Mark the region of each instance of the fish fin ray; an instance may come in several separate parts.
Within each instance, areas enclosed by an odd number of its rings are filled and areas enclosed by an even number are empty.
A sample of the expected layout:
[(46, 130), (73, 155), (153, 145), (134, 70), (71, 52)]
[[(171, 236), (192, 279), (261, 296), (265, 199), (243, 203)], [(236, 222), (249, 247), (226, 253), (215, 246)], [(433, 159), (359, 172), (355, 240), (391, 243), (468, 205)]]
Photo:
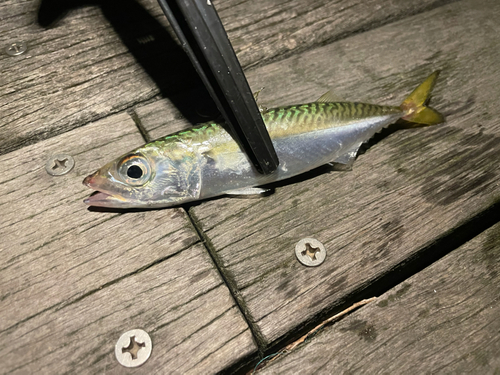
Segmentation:
[(333, 163), (337, 163), (346, 165), (348, 167), (352, 167), (353, 164), (355, 160), (359, 149), (362, 143), (363, 142), (360, 142), (356, 144), (350, 149), (345, 153), (333, 161)]
[(265, 89), (265, 87), (260, 88), (258, 91), (257, 91), (253, 93), (254, 100), (257, 102), (258, 101), (258, 97), (261, 91)]
[(334, 94), (330, 91), (328, 91), (321, 96), (321, 97), (316, 100), (316, 102), (322, 103), (339, 102), (345, 101), (343, 99)]
[(427, 126), (439, 124), (445, 121), (444, 117), (442, 114), (435, 110), (426, 106), (426, 103), (429, 99), (432, 90), (434, 86), (440, 71), (435, 71), (406, 98), (400, 106), (400, 107), (406, 114), (401, 118), (404, 120), (417, 125), (414, 126)]
[(265, 87), (263, 87), (254, 93), (253, 94), (254, 99), (256, 102), (258, 106), (260, 112), (262, 113), (266, 113), (268, 110), (268, 108), (258, 103), (258, 97), (260, 93)]

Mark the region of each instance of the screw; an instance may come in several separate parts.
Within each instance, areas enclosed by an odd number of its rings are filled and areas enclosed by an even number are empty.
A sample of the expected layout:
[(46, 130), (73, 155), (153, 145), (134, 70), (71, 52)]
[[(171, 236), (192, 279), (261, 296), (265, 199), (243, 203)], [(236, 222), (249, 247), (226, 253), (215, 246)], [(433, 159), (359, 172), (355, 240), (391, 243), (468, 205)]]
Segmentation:
[(323, 244), (319, 241), (313, 238), (303, 238), (296, 244), (295, 248), (295, 252), (296, 256), (300, 263), (306, 266), (318, 266), (323, 263), (326, 257), (326, 250)]
[(50, 157), (46, 163), (45, 168), (48, 174), (54, 176), (58, 176), (63, 175), (71, 171), (75, 164), (74, 159), (70, 155), (62, 154), (58, 154)]
[(121, 335), (115, 346), (115, 354), (118, 361), (123, 367), (136, 367), (141, 365), (147, 361), (150, 356), (152, 349), (152, 342), (148, 333), (140, 329), (136, 329), (125, 332)]
[(17, 56), (22, 54), (27, 51), (27, 44), (23, 41), (18, 41), (10, 44), (5, 50), (8, 55), (13, 56)]

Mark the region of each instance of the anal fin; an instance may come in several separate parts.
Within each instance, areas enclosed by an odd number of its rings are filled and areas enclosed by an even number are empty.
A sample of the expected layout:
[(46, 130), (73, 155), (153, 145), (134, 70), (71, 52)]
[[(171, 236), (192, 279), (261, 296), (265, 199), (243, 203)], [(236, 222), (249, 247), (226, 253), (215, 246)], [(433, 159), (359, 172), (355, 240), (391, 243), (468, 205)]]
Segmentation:
[(333, 161), (333, 163), (337, 163), (342, 164), (351, 169), (356, 157), (359, 149), (362, 143), (363, 142), (360, 142), (356, 144), (350, 149), (345, 153)]

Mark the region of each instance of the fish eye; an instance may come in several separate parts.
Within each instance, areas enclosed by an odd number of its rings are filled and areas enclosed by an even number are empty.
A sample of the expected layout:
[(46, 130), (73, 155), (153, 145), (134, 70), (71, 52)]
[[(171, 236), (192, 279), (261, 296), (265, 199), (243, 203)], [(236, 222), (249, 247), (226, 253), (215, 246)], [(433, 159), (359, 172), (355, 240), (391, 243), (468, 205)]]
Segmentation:
[(143, 172), (142, 168), (137, 165), (131, 165), (127, 170), (127, 176), (134, 179), (137, 179), (143, 176)]
[(151, 169), (150, 164), (144, 156), (135, 154), (126, 156), (120, 161), (118, 165), (118, 169), (119, 175), (124, 182), (130, 185), (135, 186), (142, 186), (150, 180), (151, 176)]

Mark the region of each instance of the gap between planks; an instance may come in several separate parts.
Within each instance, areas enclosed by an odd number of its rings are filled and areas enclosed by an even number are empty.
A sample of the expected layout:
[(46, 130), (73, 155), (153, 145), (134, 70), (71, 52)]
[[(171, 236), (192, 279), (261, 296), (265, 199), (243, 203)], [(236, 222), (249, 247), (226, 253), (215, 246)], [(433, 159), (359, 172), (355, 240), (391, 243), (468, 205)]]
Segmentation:
[(498, 311), (498, 262), (500, 254), (500, 223), (497, 223), (434, 264), (379, 297), (379, 302), (363, 307), (313, 338), (275, 363), (267, 362), (261, 373), (287, 373), (290, 369), (299, 367), (302, 373), (394, 373), (497, 373), (500, 369), (499, 355), (500, 349)]
[(369, 287), (365, 289), (360, 294), (353, 293), (339, 309), (334, 310), (329, 318), (325, 318), (325, 314), (312, 321), (304, 328), (287, 337), (285, 341), (266, 350), (261, 350), (264, 354), (260, 360), (247, 369), (259, 370), (265, 367), (283, 355), (289, 353), (311, 338), (326, 326), (334, 324), (373, 301), (378, 297), (401, 285), (413, 276), (441, 260), (449, 254), (459, 249), (464, 245), (488, 231), (492, 227), (500, 222), (500, 202), (497, 202), (487, 209), (454, 229), (430, 246), (417, 253), (414, 258), (395, 267), (392, 271), (383, 276)]
[[(220, 265), (222, 263), (213, 257), (216, 256), (216, 252), (209, 250), (209, 240), (205, 235), (203, 231), (196, 222), (195, 219), (189, 211), (189, 206), (182, 206), (192, 226), (198, 234), (204, 248), (212, 260), (213, 265), (231, 294), (240, 313), (247, 325), (252, 335), (255, 345), (259, 351), (259, 355), (262, 356), (263, 352), (260, 343), (262, 339), (257, 326), (251, 323), (248, 319), (249, 312), (244, 309), (244, 305), (238, 295), (237, 290), (234, 285), (230, 285), (230, 280), (226, 277), (226, 273), (221, 270)], [(126, 112), (131, 118), (145, 142), (150, 141), (147, 130), (142, 124), (140, 117), (137, 114), (134, 109), (132, 109)], [(249, 357), (242, 359), (229, 368), (225, 370), (229, 373), (233, 373), (240, 370), (253, 363), (256, 359), (257, 355), (252, 353)], [(150, 267), (151, 265), (148, 267), (144, 267), (136, 272), (137, 273)]]
[[(214, 258), (216, 256), (216, 252), (209, 249), (209, 240), (205, 235), (203, 231), (196, 222), (195, 219), (189, 211), (189, 206), (182, 206), (192, 226), (198, 234), (204, 248), (212, 260), (213, 265), (231, 294), (241, 314), (250, 330), (255, 343), (259, 351), (259, 355), (262, 355), (261, 347), (260, 343), (262, 339), (257, 326), (251, 323), (248, 319), (249, 312), (244, 309), (244, 305), (238, 295), (237, 290), (234, 285), (230, 285), (230, 280), (226, 277), (226, 273), (220, 269), (221, 262)], [(146, 128), (142, 125), (141, 120), (135, 111), (132, 109), (126, 112), (131, 118), (145, 142), (150, 142)], [(244, 358), (229, 369), (226, 369), (231, 373), (245, 367), (255, 359), (256, 355), (252, 354), (249, 358)]]
[[(10, 101), (5, 104), (0, 145), (0, 153), (6, 153), (68, 131), (150, 101), (161, 95), (169, 97), (201, 85), (186, 57), (171, 36), (170, 29), (155, 0), (128, 1), (118, 13), (106, 8), (100, 11), (86, 7), (73, 12), (56, 27), (43, 29), (48, 23), (36, 21), (37, 2), (33, 0), (20, 3), (9, 0), (0, 5), (0, 13), (7, 13), (0, 31), (5, 33), (5, 38), (27, 40), (30, 47), (26, 53), (13, 59), (0, 55), (0, 63), (4, 69), (4, 88), (0, 95)], [(456, 0), (425, 0), (412, 4), (403, 1), (377, 0), (350, 0), (349, 4), (337, 1), (317, 0), (307, 2), (278, 0), (257, 2), (229, 0), (216, 5), (243, 67), (263, 65), (278, 58), (282, 59), (302, 49), (309, 49), (435, 8)], [(176, 69), (184, 68), (192, 72), (181, 77), (165, 74), (165, 66), (174, 59), (183, 63), (173, 64)], [(140, 42), (145, 34), (154, 36), (154, 42), (146, 44)], [(133, 24), (120, 22), (128, 15), (135, 20)]]
[[(463, 105), (459, 102), (461, 101), (455, 102), (450, 102), (451, 99), (447, 99), (450, 104), (448, 104), (448, 111), (450, 116), (455, 117), (454, 121), (456, 125), (460, 121), (456, 121), (457, 113), (459, 113), (465, 117), (465, 115), (463, 112), (468, 111), (466, 114), (470, 114), (470, 97), (465, 99), (468, 101), (465, 104), (465, 100)], [(446, 56), (441, 56), (442, 57), (438, 59), (438, 57), (440, 56), (438, 53), (432, 54), (428, 53), (422, 53), (422, 55), (417, 59), (415, 60), (419, 61), (419, 67), (415, 68), (415, 72), (412, 71), (411, 75), (419, 76), (423, 76), (423, 72), (421, 70), (420, 65), (424, 64), (419, 60), (425, 60), (427, 65), (430, 61), (434, 61), (434, 59), (437, 59), (439, 64), (448, 63), (448, 57)], [(412, 139), (408, 135), (408, 139), (410, 139), (410, 141), (415, 141), (414, 146), (412, 146), (410, 142), (406, 141), (404, 143), (400, 144), (401, 148), (405, 147), (406, 148), (410, 148), (410, 150), (406, 150), (406, 151), (411, 151), (413, 152), (415, 150), (415, 146), (419, 146), (420, 148), (421, 144), (423, 144), (428, 143), (426, 139), (416, 140)], [(386, 269), (386, 274), (392, 274), (393, 270), (398, 267), (403, 265), (406, 266), (415, 259), (415, 257), (418, 253), (418, 250), (416, 253), (412, 254), (411, 255), (410, 259), (401, 260), (400, 263), (396, 263), (393, 267), (387, 270)], [(438, 199), (438, 203), (440, 203), (446, 199), (450, 199), (450, 200), (454, 197), (449, 194), (450, 196), (443, 191), (437, 191), (441, 194), (437, 195), (436, 193), (436, 198)], [(443, 232), (439, 233), (441, 239), (445, 238), (449, 240), (453, 240), (453, 229), (450, 235), (449, 228), (444, 228), (445, 230)], [(215, 207), (215, 202), (219, 206), (218, 209), (222, 209), (220, 208), (225, 204), (225, 200), (221, 199), (221, 200), (206, 203), (205, 206), (211, 207)], [(231, 278), (233, 273), (235, 273), (233, 268), (232, 270), (230, 266), (224, 266), (224, 264), (222, 261), (220, 268), (222, 270), (225, 272), (229, 272), (229, 278)], [(456, 228), (455, 232), (461, 228), (462, 228), (463, 223), (458, 220), (450, 224), (451, 228)], [(455, 82), (455, 86), (457, 78), (454, 76), (454, 72), (447, 71), (449, 81), (451, 82)], [(435, 133), (440, 136), (446, 138), (447, 135), (445, 129), (441, 132), (436, 131), (438, 130), (434, 130)], [(409, 152), (408, 153), (409, 157), (413, 158), (415, 160), (411, 160), (412, 163), (413, 161), (416, 165), (420, 160), (411, 153)], [(316, 321), (316, 317), (319, 316), (325, 312), (322, 309), (321, 311), (316, 314), (318, 315), (312, 315), (311, 318)], [(234, 203), (234, 201), (230, 201), (232, 202), (227, 204), (223, 208), (228, 209), (231, 211), (232, 206), (230, 205)], [(235, 288), (234, 292), (233, 290), (233, 295), (241, 296), (241, 290), (239, 291)], [(482, 216), (476, 212), (478, 211), (471, 210), (471, 216), (476, 217), (477, 215)], [(401, 78), (401, 75), (404, 79), (409, 74), (397, 73), (398, 77)], [(427, 247), (423, 248), (426, 249), (430, 246), (434, 246), (433, 242), (429, 244), (426, 243), (422, 245)], [(490, 200), (487, 204), (488, 206), (492, 204), (494, 204), (496, 207), (498, 202), (496, 203)], [(206, 229), (207, 232), (210, 237), (214, 234), (208, 232), (214, 228), (209, 227), (211, 228)], [(374, 280), (378, 281), (381, 276), (382, 278), (384, 274), (380, 275), (378, 275), (373, 279)], [(374, 97), (376, 96), (372, 90), (372, 92), (368, 91), (368, 96), (371, 96), (370, 95)], [(353, 54), (354, 58), (365, 58), (365, 56), (356, 56), (356, 54)], [(392, 82), (390, 85), (382, 84), (379, 85), (381, 86), (387, 86), (392, 88)], [(203, 204), (202, 206), (198, 206), (193, 209), (197, 210), (201, 210), (199, 209), (203, 207)], [(217, 260), (221, 258), (218, 257), (219, 254), (215, 254), (217, 255), (212, 258)], [(399, 57), (391, 64), (393, 64), (397, 65)], [(476, 174), (471, 172), (470, 176), (473, 176), (470, 178), (475, 178), (473, 177), (477, 175)], [(487, 208), (483, 206), (482, 206), (477, 210), (483, 210)], [(230, 255), (232, 260), (234, 260), (234, 252)], [(447, 155), (446, 154), (444, 160), (449, 160), (447, 159), (451, 156)], [(453, 101), (454, 100), (460, 100), (460, 97), (454, 97)], [(243, 304), (242, 308), (247, 311), (246, 306), (246, 305)], [(195, 220), (196, 226), (200, 227), (199, 223)], [(439, 90), (445, 90), (441, 88), (445, 86), (440, 86), (438, 89)], [(208, 246), (210, 247), (211, 242), (207, 241)], [(237, 300), (240, 304), (242, 300), (241, 298)], [(380, 284), (383, 291), (383, 282), (382, 282)], [(396, 271), (401, 272), (401, 270), (399, 267)], [(406, 61), (404, 63), (406, 67), (408, 64)], [(433, 163), (436, 161), (432, 160), (429, 162)], [(353, 293), (354, 292), (360, 289), (354, 289)], [(459, 74), (463, 77), (463, 72)], [(287, 91), (286, 95), (290, 95), (289, 91), (288, 93)], [(460, 156), (459, 154), (456, 154), (455, 157)], [(450, 84), (450, 88), (453, 89), (452, 85)], [(217, 223), (220, 227), (221, 222)], [(450, 9), (447, 9), (448, 13), (450, 12)], [(454, 62), (453, 58), (449, 60)], [(439, 98), (440, 93), (437, 94), (438, 98)], [(431, 129), (429, 134), (433, 133)], [(452, 249), (452, 246), (450, 245), (449, 249)], [(420, 246), (419, 251), (422, 250), (422, 246), (421, 248)], [(311, 61), (311, 57), (307, 60)], [(385, 75), (382, 75), (384, 78), (386, 74), (384, 71)], [(366, 87), (370, 87), (370, 85), (366, 85)], [(450, 137), (450, 141), (454, 139)], [(467, 2), (462, 3), (467, 5)], [(386, 29), (382, 30), (379, 31), (386, 31)], [(450, 54), (451, 57), (453, 57), (453, 54)], [(422, 146), (427, 148), (427, 145)], [(303, 87), (301, 87), (302, 92), (303, 91)], [(436, 241), (440, 239), (438, 238), (437, 237)], [(438, 104), (437, 107), (441, 107)], [(467, 131), (471, 131), (469, 128)], [(467, 170), (466, 169), (465, 166), (463, 169)], [(263, 289), (261, 289), (257, 292), (259, 292)], [(456, 35), (454, 37), (456, 40)], [(224, 243), (223, 245), (228, 245)], [(477, 165), (474, 167), (477, 168)], [(214, 211), (218, 211), (216, 210), (211, 210)], [(248, 272), (251, 273), (251, 270)], [(251, 318), (251, 315), (248, 316)], [(405, 27), (409, 27), (407, 26), (405, 25)], [(377, 93), (376, 91), (375, 89), (375, 93)], [(466, 178), (466, 182), (468, 181)], [(245, 249), (243, 250), (247, 250), (249, 249)], [(368, 280), (371, 282), (372, 280)], [(470, 145), (473, 146), (474, 144)], [(362, 228), (365, 230), (367, 229)], [(299, 68), (301, 68), (300, 65)], [(276, 282), (276, 280), (273, 281)], [(365, 282), (368, 283), (368, 281)], [(348, 41), (351, 42), (353, 41)], [(463, 60), (463, 55), (462, 58)], [(427, 66), (426, 69), (428, 68)], [(362, 159), (361, 162), (363, 161)], [(399, 174), (399, 169), (398, 172)], [(415, 263), (410, 263), (413, 264)], [(274, 295), (276, 294), (275, 292)]]

